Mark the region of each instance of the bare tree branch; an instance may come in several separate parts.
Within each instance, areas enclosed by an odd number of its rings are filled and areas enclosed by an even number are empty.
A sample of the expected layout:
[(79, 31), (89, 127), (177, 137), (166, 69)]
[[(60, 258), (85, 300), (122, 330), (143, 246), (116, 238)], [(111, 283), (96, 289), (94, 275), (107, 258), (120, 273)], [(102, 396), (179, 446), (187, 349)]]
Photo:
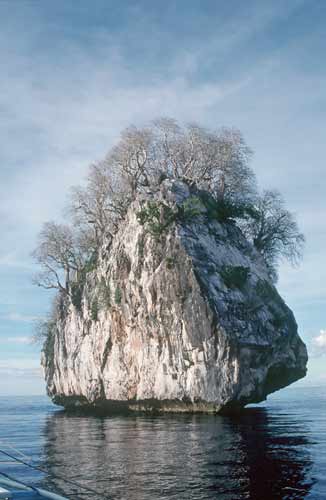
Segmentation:
[(265, 191), (260, 199), (258, 199), (255, 207), (254, 216), (241, 225), (244, 232), (248, 239), (252, 241), (254, 245), (264, 258), (270, 270), (272, 276), (276, 279), (277, 273), (277, 265), (281, 258), (286, 259), (294, 265), (296, 265), (302, 257), (302, 253), (305, 240), (304, 235), (300, 232), (296, 221), (292, 213), (285, 209), (283, 199), (278, 191)]

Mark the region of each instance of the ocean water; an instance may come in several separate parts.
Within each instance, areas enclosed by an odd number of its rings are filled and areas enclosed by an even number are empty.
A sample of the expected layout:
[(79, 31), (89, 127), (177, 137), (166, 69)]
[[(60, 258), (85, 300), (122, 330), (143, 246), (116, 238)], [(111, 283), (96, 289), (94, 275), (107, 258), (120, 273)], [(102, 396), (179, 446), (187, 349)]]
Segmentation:
[[(15, 465), (5, 458), (1, 458), (0, 471), (13, 475), (27, 482), (54, 490), (72, 499), (174, 500), (303, 499), (326, 500), (326, 388), (298, 388), (294, 386), (274, 394), (265, 403), (247, 408), (242, 414), (235, 417), (200, 415), (132, 416), (101, 417), (65, 414), (44, 397), (24, 397), (0, 398), (0, 434), (1, 448), (18, 455), (6, 446), (11, 445), (32, 459), (32, 463), (43, 468), (47, 473), (38, 472), (23, 466)], [(54, 477), (56, 475), (66, 476), (98, 491), (98, 495), (87, 493)]]

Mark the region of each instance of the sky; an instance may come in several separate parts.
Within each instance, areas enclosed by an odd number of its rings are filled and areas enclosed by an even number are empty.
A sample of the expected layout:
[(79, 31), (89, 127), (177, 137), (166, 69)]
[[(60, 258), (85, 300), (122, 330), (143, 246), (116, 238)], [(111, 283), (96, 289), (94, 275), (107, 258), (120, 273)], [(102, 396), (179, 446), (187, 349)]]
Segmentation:
[(234, 126), (240, 129), (254, 153), (252, 163), (261, 189), (278, 188), (284, 196), (289, 209), (295, 213), (307, 240), (304, 258), (299, 268), (282, 263), (278, 289), (295, 314), (301, 336), (307, 344), (310, 355), (308, 375), (300, 385), (326, 384), (326, 225), (325, 168), (326, 68), (325, 64), (326, 42), (325, 28), (326, 4), (325, 0), (233, 0), (223, 1), (165, 0), (164, 4), (151, 1), (75, 0), (0, 0), (0, 226), (0, 394), (42, 394), (46, 391), (39, 363), (40, 349), (30, 343), (35, 318), (44, 317), (49, 306), (50, 294), (33, 286), (31, 279), (36, 269), (30, 255), (43, 222), (61, 217), (71, 186), (82, 182), (90, 163), (101, 159), (116, 141), (122, 129), (131, 124), (140, 125), (160, 116), (170, 116), (182, 122), (197, 122), (205, 127)]

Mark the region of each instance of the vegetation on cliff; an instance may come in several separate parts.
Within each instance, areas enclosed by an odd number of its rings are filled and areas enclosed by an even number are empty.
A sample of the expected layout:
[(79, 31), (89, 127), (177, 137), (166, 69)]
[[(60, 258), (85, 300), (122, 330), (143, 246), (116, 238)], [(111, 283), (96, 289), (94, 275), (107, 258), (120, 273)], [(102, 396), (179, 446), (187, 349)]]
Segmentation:
[[(304, 241), (293, 215), (285, 208), (283, 199), (278, 191), (268, 191), (258, 194), (255, 176), (250, 166), (252, 152), (245, 142), (241, 133), (235, 129), (223, 128), (216, 131), (207, 130), (195, 124), (181, 127), (174, 120), (163, 118), (155, 121), (143, 128), (130, 127), (123, 132), (120, 139), (103, 160), (91, 166), (85, 185), (72, 188), (68, 204), (69, 224), (46, 222), (41, 230), (37, 247), (34, 252), (34, 256), (41, 269), (34, 282), (45, 289), (57, 289), (63, 301), (67, 299), (79, 309), (87, 273), (96, 269), (99, 252), (104, 243), (109, 248), (132, 202), (143, 193), (152, 192), (153, 201), (147, 203), (137, 214), (138, 221), (145, 226), (152, 236), (158, 238), (167, 227), (181, 217), (190, 219), (197, 216), (203, 204), (210, 218), (238, 225), (246, 237), (255, 247), (265, 261), (272, 279), (277, 280), (277, 269), (280, 259), (285, 258), (294, 263), (300, 258)], [(190, 199), (176, 212), (155, 197), (163, 180), (169, 178), (185, 182), (197, 194)], [(99, 304), (94, 303), (92, 317), (96, 320)], [(226, 268), (225, 280), (235, 279)], [(115, 291), (115, 303), (121, 301), (120, 292)], [(238, 270), (237, 280), (245, 280), (245, 275)]]

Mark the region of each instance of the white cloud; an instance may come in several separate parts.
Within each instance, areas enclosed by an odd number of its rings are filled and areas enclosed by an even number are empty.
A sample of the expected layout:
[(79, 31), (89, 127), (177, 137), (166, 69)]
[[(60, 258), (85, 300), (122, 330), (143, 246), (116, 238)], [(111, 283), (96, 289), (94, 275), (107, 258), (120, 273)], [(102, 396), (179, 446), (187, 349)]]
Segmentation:
[(10, 313), (4, 318), (10, 321), (17, 322), (24, 322), (29, 323), (37, 320), (40, 318), (36, 316), (21, 314), (22, 313), (17, 313), (13, 312), (15, 313)]
[(326, 330), (321, 330), (319, 336), (315, 337), (314, 341), (315, 345), (319, 347), (321, 349), (326, 351)]
[(18, 258), (17, 257), (16, 252), (10, 252), (12, 253), (7, 253), (0, 255), (0, 266), (19, 269), (26, 270), (30, 271), (34, 269), (34, 267), (31, 262), (25, 261), (23, 261)]
[(319, 336), (315, 336), (312, 340), (311, 347), (311, 354), (315, 357), (326, 355), (326, 330), (320, 330)]
[(22, 395), (45, 394), (45, 386), (44, 377), (40, 365), (39, 360), (26, 358), (17, 358), (13, 359), (0, 359), (0, 395)]
[(32, 341), (31, 337), (27, 336), (11, 336), (13, 337), (8, 337), (5, 339), (4, 339), (6, 343), (27, 344), (31, 344), (32, 342)]
[(4, 314), (0, 316), (0, 319), (3, 320), (12, 322), (23, 323), (31, 323), (41, 319), (41, 317), (27, 314), (23, 314), (18, 312), (9, 312), (8, 314)]
[(39, 361), (37, 360), (27, 358), (18, 359), (0, 360), (0, 377), (4, 375), (4, 376), (25, 377), (25, 376), (32, 377), (40, 378), (42, 375), (42, 370)]

